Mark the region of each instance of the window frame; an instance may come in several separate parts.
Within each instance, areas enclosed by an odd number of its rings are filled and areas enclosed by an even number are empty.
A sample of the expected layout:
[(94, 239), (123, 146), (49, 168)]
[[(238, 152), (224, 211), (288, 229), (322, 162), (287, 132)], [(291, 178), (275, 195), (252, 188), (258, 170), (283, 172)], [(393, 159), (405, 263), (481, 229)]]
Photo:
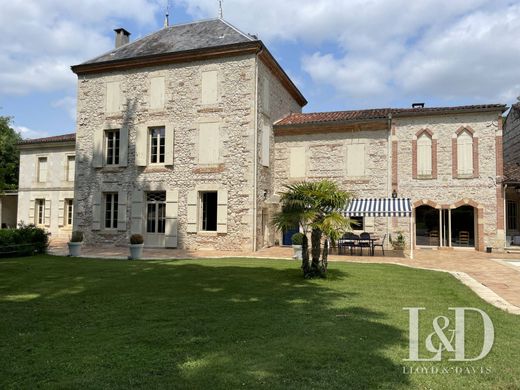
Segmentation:
[[(104, 147), (104, 152), (103, 157), (105, 167), (106, 166), (116, 167), (120, 165), (121, 138), (121, 133), (119, 128), (117, 129), (108, 129), (104, 130), (104, 135), (103, 139)], [(116, 144), (111, 147), (109, 145), (110, 140), (111, 142)], [(111, 154), (108, 153), (112, 150)]]
[(64, 217), (64, 226), (67, 227), (72, 227), (73, 225), (73, 213), (74, 209), (73, 200), (72, 198), (66, 198), (64, 202), (64, 212), (65, 210)]
[(517, 201), (507, 200), (507, 230), (514, 230), (514, 231), (518, 230), (518, 205)]
[(37, 198), (39, 199), (35, 199), (35, 225), (39, 226), (43, 226), (46, 222), (45, 217), (46, 207), (46, 203), (45, 199), (41, 198)]
[[(198, 191), (199, 212), (198, 215), (198, 231), (203, 232), (213, 233), (217, 233), (218, 229), (218, 190), (205, 190), (203, 191)], [(207, 198), (205, 201), (205, 197), (209, 194), (214, 194), (214, 229), (208, 229), (208, 219), (207, 217), (208, 211)]]
[[(75, 155), (67, 155), (66, 158), (67, 162), (66, 171), (66, 181), (70, 182), (74, 182), (75, 179)], [(74, 168), (73, 167), (72, 177), (70, 176), (71, 170), (71, 166), (73, 166)], [(71, 159), (73, 163), (71, 165)]]
[[(150, 191), (146, 193), (146, 202), (145, 200), (146, 208), (146, 214), (145, 219), (146, 225), (145, 229), (147, 234), (160, 234), (164, 235), (166, 230), (166, 191)], [(154, 225), (153, 231), (149, 231), (149, 216), (150, 206), (153, 206), (154, 212), (154, 217), (153, 219)], [(150, 196), (163, 197), (163, 199), (157, 199), (149, 200)]]
[[(104, 230), (116, 230), (118, 227), (118, 207), (119, 205), (118, 192), (104, 192), (103, 195), (103, 224)], [(107, 221), (108, 223), (109, 226), (107, 226)], [(109, 215), (106, 214), (109, 213)]]
[[(46, 156), (38, 156), (37, 159), (37, 182), (40, 183), (45, 183), (47, 182), (48, 170), (48, 157)], [(42, 165), (42, 161), (45, 161), (45, 171), (44, 180), (42, 180), (42, 171), (41, 169)]]
[[(151, 165), (165, 165), (166, 157), (166, 126), (152, 126), (148, 128), (148, 164)], [(153, 143), (155, 139), (157, 143), (157, 151), (155, 154), (157, 162), (152, 161), (154, 156), (153, 149)], [(162, 137), (160, 133), (159, 136), (154, 136), (153, 132), (157, 130), (162, 130)], [(162, 148), (162, 154), (160, 153)], [(162, 156), (162, 162), (160, 160)], [(162, 145), (160, 144), (162, 140)]]

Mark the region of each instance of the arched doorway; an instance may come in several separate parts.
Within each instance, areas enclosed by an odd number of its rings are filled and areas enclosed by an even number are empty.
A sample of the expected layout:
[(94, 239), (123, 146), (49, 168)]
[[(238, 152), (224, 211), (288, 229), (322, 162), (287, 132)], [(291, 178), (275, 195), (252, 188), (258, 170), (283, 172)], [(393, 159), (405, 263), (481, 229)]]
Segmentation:
[(454, 247), (475, 247), (475, 215), (476, 215), (474, 207), (467, 205), (461, 206), (451, 210), (451, 245)]
[(437, 209), (428, 205), (422, 205), (415, 208), (416, 245), (421, 246), (440, 246), (439, 209)]

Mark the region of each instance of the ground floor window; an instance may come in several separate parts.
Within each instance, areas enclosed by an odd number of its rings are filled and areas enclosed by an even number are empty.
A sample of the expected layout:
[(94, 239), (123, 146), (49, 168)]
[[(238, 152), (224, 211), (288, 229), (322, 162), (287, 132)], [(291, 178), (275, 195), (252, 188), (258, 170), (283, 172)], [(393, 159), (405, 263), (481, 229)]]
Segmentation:
[(355, 230), (364, 230), (364, 217), (362, 216), (352, 216), (348, 218), (351, 220), (352, 224), (352, 229)]
[(73, 199), (66, 199), (65, 202), (65, 225), (68, 226), (72, 226), (73, 222)]
[(147, 192), (147, 215), (146, 219), (147, 223), (147, 233), (165, 233), (166, 209), (166, 192)]
[(217, 191), (209, 191), (207, 192), (200, 192), (200, 202), (201, 212), (199, 213), (201, 220), (199, 221), (199, 225), (202, 231), (217, 231)]
[(118, 211), (118, 193), (105, 193), (105, 228), (110, 229), (117, 229)]
[(36, 223), (37, 225), (41, 225), (45, 224), (45, 199), (36, 199)]

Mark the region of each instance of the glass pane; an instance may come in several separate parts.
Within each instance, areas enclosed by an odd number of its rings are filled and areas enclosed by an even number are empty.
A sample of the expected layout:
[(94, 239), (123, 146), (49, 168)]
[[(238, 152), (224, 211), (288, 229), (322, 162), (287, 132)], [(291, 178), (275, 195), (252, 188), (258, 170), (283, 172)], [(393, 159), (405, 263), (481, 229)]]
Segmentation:
[(118, 130), (114, 132), (115, 136), (114, 157), (114, 164), (119, 164), (119, 130)]
[(160, 203), (159, 205), (158, 203), (158, 219), (157, 224), (158, 222), (158, 233), (164, 233), (165, 231), (165, 210), (166, 208), (164, 203)]
[(147, 232), (150, 233), (155, 233), (155, 209), (156, 205), (154, 204), (148, 204), (147, 207)]

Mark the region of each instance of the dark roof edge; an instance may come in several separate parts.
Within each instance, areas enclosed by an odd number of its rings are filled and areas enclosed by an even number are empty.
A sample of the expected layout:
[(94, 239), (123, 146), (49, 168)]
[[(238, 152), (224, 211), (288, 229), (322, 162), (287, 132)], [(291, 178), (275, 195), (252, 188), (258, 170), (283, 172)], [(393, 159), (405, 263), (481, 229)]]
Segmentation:
[(277, 129), (287, 129), (294, 128), (294, 129), (308, 127), (324, 126), (322, 127), (331, 126), (352, 125), (364, 123), (381, 122), (387, 122), (388, 118), (387, 115), (383, 117), (372, 118), (362, 119), (338, 120), (318, 121), (301, 123), (291, 124), (284, 124), (280, 125), (276, 124), (285, 118), (282, 118), (273, 124), (273, 128)]
[(20, 141), (18, 144), (19, 147), (46, 144), (66, 143), (75, 142), (76, 138), (76, 133), (69, 133), (67, 134), (33, 139), (28, 139)]
[(119, 69), (128, 69), (146, 67), (156, 65), (206, 59), (225, 56), (231, 56), (239, 54), (254, 53), (261, 49), (262, 45), (261, 41), (251, 41), (198, 49), (188, 50), (171, 53), (156, 54), (116, 60), (93, 63), (82, 64), (71, 66), (71, 70), (78, 75), (108, 71)]
[(424, 111), (419, 109), (415, 113), (413, 110), (409, 110), (402, 112), (392, 112), (392, 117), (402, 117), (425, 116), (435, 115), (458, 114), (466, 113), (489, 112), (496, 112), (498, 111), (502, 113), (506, 111), (508, 108), (506, 104), (498, 104), (496, 105), (490, 105), (490, 107), (472, 107), (457, 109), (450, 109), (449, 107), (428, 111), (426, 108)]

